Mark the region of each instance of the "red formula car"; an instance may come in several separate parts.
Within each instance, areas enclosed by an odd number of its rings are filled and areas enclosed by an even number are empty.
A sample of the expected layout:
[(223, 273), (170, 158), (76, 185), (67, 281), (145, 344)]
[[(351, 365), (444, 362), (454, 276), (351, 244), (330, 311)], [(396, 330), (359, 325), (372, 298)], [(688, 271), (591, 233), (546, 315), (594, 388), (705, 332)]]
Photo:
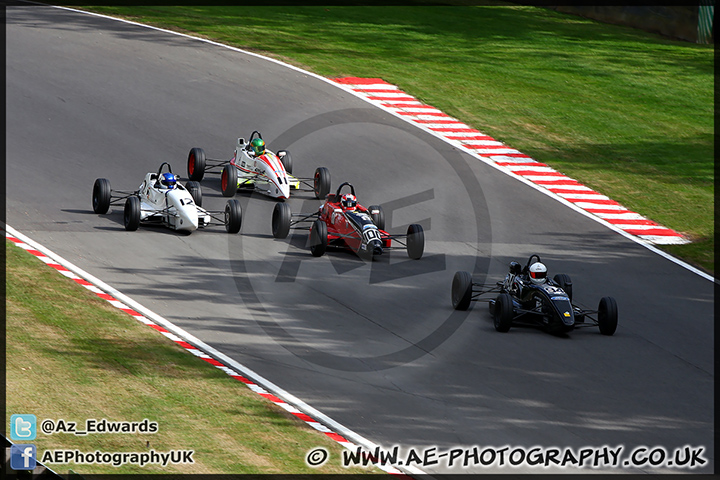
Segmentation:
[[(336, 193), (327, 195), (325, 203), (319, 207), (318, 212), (293, 214), (288, 204), (280, 203), (275, 205), (272, 218), (272, 230), (274, 238), (286, 238), (291, 228), (304, 223), (312, 223), (310, 231), (310, 248), (312, 255), (318, 257), (323, 255), (328, 247), (337, 247), (350, 250), (365, 258), (373, 258), (392, 248), (406, 248), (410, 259), (420, 259), (424, 251), (424, 231), (420, 224), (410, 224), (405, 235), (392, 235), (384, 230), (384, 214), (381, 206), (375, 205), (366, 208), (357, 203), (354, 188), (350, 183), (346, 182), (339, 186)], [(343, 187), (349, 187), (351, 193), (341, 194)], [(400, 247), (392, 245), (394, 240)]]

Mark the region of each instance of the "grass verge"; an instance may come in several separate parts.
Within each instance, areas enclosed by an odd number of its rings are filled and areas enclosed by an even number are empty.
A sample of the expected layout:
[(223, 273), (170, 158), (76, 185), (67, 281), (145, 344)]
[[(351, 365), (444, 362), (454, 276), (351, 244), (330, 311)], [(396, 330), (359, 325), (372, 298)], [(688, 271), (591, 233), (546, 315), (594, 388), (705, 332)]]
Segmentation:
[[(340, 465), (341, 446), (274, 404), (261, 398), (241, 383), (189, 353), (172, 341), (156, 333), (10, 243), (6, 241), (6, 425), (10, 425), (10, 416), (17, 413), (34, 414), (40, 423), (44, 419), (75, 421), (84, 427), (86, 419), (106, 419), (110, 421), (141, 421), (146, 418), (159, 424), (159, 432), (152, 434), (100, 434), (81, 436), (67, 434), (39, 435), (34, 442), (40, 459), (46, 449), (77, 449), (83, 452), (134, 452), (192, 450), (195, 464), (128, 466), (57, 464), (48, 465), (56, 472), (67, 475), (69, 468), (81, 474), (193, 473), (234, 474), (382, 473), (376, 469), (344, 468)], [(324, 447), (330, 452), (329, 461), (318, 469), (305, 464), (305, 455), (314, 447)]]
[(714, 273), (714, 46), (675, 41), (631, 28), (610, 25), (541, 8), (515, 5), (501, 6), (471, 6), (358, 7), (316, 6), (299, 7), (147, 6), (91, 8), (96, 11), (205, 37), (277, 58), (325, 76), (380, 77), (445, 112), (605, 194), (649, 218), (688, 236), (694, 244), (660, 248)]

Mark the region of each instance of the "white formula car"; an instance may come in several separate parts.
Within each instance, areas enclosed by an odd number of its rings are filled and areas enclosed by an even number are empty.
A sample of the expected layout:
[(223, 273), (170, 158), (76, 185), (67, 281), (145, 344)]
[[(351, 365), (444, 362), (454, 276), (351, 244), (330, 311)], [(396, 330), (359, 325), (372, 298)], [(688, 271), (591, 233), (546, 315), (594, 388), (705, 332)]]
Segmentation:
[[(165, 225), (175, 230), (190, 233), (199, 228), (209, 226), (214, 219), (218, 224), (224, 224), (228, 233), (238, 233), (242, 222), (242, 209), (240, 203), (234, 199), (228, 200), (224, 212), (214, 212), (202, 208), (202, 191), (199, 183), (190, 180), (185, 187), (177, 181), (178, 177), (172, 173), (171, 166), (164, 161), (156, 173), (152, 172), (147, 173), (143, 182), (135, 192), (112, 190), (109, 181), (104, 178), (96, 179), (93, 188), (92, 203), (94, 212), (98, 214), (106, 214), (111, 205), (118, 205), (124, 201), (124, 226), (127, 231), (136, 231), (141, 223)], [(167, 172), (163, 173), (163, 167), (167, 167)]]
[(259, 131), (254, 131), (247, 142), (242, 138), (238, 138), (233, 157), (229, 160), (207, 159), (203, 148), (194, 147), (189, 151), (187, 167), (189, 180), (198, 182), (203, 179), (205, 172), (221, 168), (221, 189), (224, 196), (233, 197), (239, 188), (248, 188), (268, 196), (284, 200), (289, 198), (291, 189), (300, 190), (302, 185), (309, 187), (304, 191), (313, 191), (317, 199), (324, 199), (330, 191), (331, 183), (329, 170), (325, 167), (317, 167), (313, 178), (292, 177), (293, 164), (290, 154), (287, 150), (279, 150), (277, 154), (265, 148), (265, 144)]

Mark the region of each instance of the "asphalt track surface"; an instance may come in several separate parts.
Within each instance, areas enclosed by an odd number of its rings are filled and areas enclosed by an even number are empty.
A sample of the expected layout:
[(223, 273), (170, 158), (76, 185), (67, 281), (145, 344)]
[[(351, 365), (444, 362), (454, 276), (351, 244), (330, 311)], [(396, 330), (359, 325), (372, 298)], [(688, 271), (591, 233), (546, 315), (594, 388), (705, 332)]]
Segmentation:
[[(11, 225), (368, 439), (385, 446), (520, 446), (525, 447), (660, 446), (669, 450), (687, 445), (705, 447), (706, 473), (713, 470), (714, 385), (713, 376), (713, 284), (412, 126), (316, 78), (252, 56), (186, 38), (102, 18), (45, 7), (7, 7), (7, 222)], [(331, 169), (333, 187), (351, 180), (363, 205), (384, 204), (389, 231), (400, 233), (408, 223), (422, 223), (426, 229), (426, 254), (420, 261), (409, 261), (404, 251), (394, 251), (369, 265), (351, 254), (333, 251), (320, 258), (311, 258), (302, 233), (286, 240), (272, 239), (270, 223), (273, 199), (239, 192), (245, 216), (241, 234), (229, 236), (221, 226), (185, 235), (157, 227), (125, 232), (121, 206), (102, 216), (92, 213), (90, 198), (94, 178), (107, 177), (114, 188), (133, 190), (165, 160), (183, 177), (189, 148), (202, 146), (210, 158), (230, 158), (236, 138), (261, 131), (270, 148), (291, 150), (297, 175), (310, 175), (318, 165)], [(450, 285), (455, 270), (473, 270), (476, 279), (500, 280), (512, 259), (524, 262), (531, 253), (539, 253), (551, 272), (572, 275), (576, 302), (594, 309), (602, 296), (616, 297), (621, 321), (615, 337), (602, 336), (594, 327), (559, 337), (529, 328), (515, 328), (506, 334), (496, 333), (484, 303), (465, 313), (451, 310)], [(203, 179), (205, 208), (221, 210), (224, 206), (217, 175)], [(309, 193), (300, 193), (287, 201), (294, 212), (314, 210), (320, 203)], [(426, 471), (450, 471), (438, 465)]]

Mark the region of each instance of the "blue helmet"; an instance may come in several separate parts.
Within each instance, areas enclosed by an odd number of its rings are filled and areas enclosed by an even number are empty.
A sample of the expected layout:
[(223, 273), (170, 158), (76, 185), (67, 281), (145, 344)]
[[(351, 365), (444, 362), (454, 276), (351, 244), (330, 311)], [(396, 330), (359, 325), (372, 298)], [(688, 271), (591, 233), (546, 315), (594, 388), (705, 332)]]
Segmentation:
[(165, 187), (172, 189), (176, 187), (177, 180), (176, 179), (175, 175), (171, 173), (165, 173), (161, 175), (160, 180), (160, 184)]

